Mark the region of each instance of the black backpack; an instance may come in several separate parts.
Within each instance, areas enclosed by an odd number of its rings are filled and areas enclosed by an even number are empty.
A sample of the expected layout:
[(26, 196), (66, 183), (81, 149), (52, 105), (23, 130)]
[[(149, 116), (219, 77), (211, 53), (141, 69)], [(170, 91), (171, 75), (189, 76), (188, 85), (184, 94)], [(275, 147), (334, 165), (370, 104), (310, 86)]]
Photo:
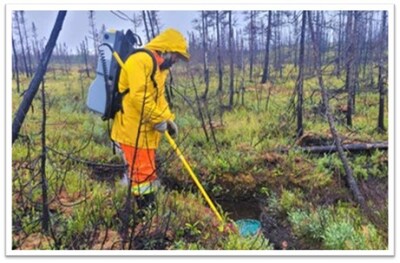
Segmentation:
[[(97, 75), (89, 89), (87, 104), (90, 109), (102, 115), (102, 120), (113, 120), (118, 110), (123, 112), (122, 105), (122, 101), (124, 96), (129, 93), (129, 86), (123, 92), (119, 92), (118, 85), (121, 67), (111, 53), (116, 52), (123, 62), (127, 60), (129, 56), (139, 52), (146, 52), (152, 59), (153, 63), (153, 67), (151, 75), (151, 79), (155, 87), (158, 88), (154, 78), (157, 68), (156, 60), (151, 51), (143, 48), (136, 48), (136, 46), (141, 46), (142, 42), (139, 36), (128, 30), (125, 34), (121, 31), (109, 32), (105, 33), (103, 37), (103, 42), (99, 47), (99, 55), (97, 67)], [(103, 47), (104, 45), (110, 49), (107, 55), (106, 51)]]

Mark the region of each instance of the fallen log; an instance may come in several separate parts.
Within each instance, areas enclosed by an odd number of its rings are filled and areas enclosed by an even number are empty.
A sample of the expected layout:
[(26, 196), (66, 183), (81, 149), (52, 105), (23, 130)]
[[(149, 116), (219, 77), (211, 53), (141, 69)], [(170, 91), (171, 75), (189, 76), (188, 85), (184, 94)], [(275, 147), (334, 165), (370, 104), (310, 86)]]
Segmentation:
[[(374, 150), (387, 150), (388, 148), (388, 143), (386, 142), (380, 142), (378, 143), (367, 143), (347, 144), (343, 144), (342, 146), (344, 151), (354, 152), (358, 152)], [(324, 153), (330, 153), (337, 152), (337, 148), (335, 144), (330, 146), (314, 146), (300, 147), (299, 149), (309, 153), (315, 153), (319, 154)]]

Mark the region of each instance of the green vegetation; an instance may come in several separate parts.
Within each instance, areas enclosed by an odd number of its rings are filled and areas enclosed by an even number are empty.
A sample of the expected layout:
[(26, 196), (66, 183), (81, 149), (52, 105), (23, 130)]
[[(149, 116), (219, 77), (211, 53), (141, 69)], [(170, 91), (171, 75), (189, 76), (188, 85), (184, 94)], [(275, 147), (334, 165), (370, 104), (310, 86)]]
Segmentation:
[[(216, 200), (258, 200), (266, 212), (291, 229), (293, 235), (310, 249), (387, 249), (388, 224), (387, 219), (387, 196), (388, 157), (385, 151), (374, 151), (355, 154), (347, 153), (356, 178), (367, 198), (369, 207), (379, 215), (379, 222), (374, 221), (358, 208), (345, 184), (343, 166), (336, 154), (311, 155), (297, 149), (307, 138), (332, 145), (328, 124), (324, 117), (314, 111), (320, 100), (315, 77), (305, 81), (305, 136), (295, 139), (295, 123), (293, 107), (290, 103), (297, 73), (289, 66), (285, 66), (283, 74), (293, 76), (287, 80), (266, 85), (256, 85), (246, 82), (245, 104), (241, 105), (240, 97), (235, 97), (236, 104), (232, 110), (221, 113), (217, 96), (210, 96), (208, 107), (212, 119), (217, 146), (213, 141), (208, 124), (208, 142), (197, 116), (196, 104), (188, 105), (177, 93), (173, 99), (180, 135), (177, 141), (185, 156), (209, 193)], [(80, 82), (77, 68), (73, 68), (70, 75), (58, 73), (54, 79), (51, 75), (46, 77), (47, 115), (47, 156), (46, 173), (48, 184), (51, 230), (48, 234), (41, 231), (41, 214), (40, 143), (41, 99), (37, 95), (21, 130), (21, 136), (13, 146), (12, 156), (13, 162), (13, 249), (165, 249), (190, 250), (213, 249), (237, 250), (257, 249), (264, 250), (273, 249), (268, 230), (255, 237), (242, 238), (233, 228), (218, 229), (218, 223), (179, 161), (174, 155), (166, 141), (162, 141), (158, 154), (160, 158), (160, 176), (165, 186), (158, 192), (156, 209), (148, 210), (142, 218), (130, 215), (130, 227), (125, 233), (133, 239), (131, 246), (122, 243), (126, 187), (118, 183), (124, 171), (90, 166), (86, 161), (111, 164), (122, 164), (121, 156), (113, 154), (108, 135), (107, 123), (86, 109), (84, 94), (92, 79), (85, 78)], [(378, 93), (364, 92), (356, 97), (356, 109), (353, 128), (346, 127), (339, 112), (336, 112), (337, 127), (345, 143), (387, 141), (387, 133), (380, 133), (375, 129), (378, 112)], [(193, 89), (179, 84), (175, 88), (193, 102), (195, 97)], [(325, 78), (329, 87), (342, 87), (345, 79), (331, 76)], [(22, 99), (13, 87), (13, 113)], [(346, 97), (331, 100), (333, 110), (345, 104)], [(220, 207), (227, 222), (233, 213)], [(180, 80), (187, 78), (186, 72), (179, 68)], [(22, 87), (27, 87), (29, 80), (22, 78)], [(267, 109), (266, 98), (269, 91), (270, 95)], [(287, 152), (279, 152), (284, 148), (292, 148)], [(293, 249), (302, 248), (294, 242)], [(201, 95), (203, 86), (197, 83)], [(259, 104), (256, 96), (262, 96)], [(221, 99), (226, 103), (227, 95)]]

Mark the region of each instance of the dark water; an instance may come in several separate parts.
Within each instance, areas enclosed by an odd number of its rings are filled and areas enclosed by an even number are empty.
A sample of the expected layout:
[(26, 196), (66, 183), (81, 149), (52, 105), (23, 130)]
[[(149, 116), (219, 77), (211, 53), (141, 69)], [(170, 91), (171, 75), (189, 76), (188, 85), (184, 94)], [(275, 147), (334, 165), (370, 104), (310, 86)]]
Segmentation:
[(217, 202), (225, 213), (229, 213), (228, 217), (234, 220), (247, 219), (254, 219), (259, 220), (259, 219), (261, 212), (258, 202), (256, 199), (250, 199), (246, 200), (239, 200), (241, 201), (233, 200), (217, 200)]

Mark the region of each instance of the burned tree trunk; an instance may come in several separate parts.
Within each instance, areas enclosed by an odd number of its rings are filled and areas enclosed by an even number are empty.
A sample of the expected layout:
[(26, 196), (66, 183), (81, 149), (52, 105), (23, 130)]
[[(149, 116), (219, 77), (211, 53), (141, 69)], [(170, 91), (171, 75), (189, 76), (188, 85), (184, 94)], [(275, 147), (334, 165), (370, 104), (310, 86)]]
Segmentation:
[[(381, 143), (368, 143), (348, 144), (342, 145), (343, 149), (344, 150), (350, 152), (361, 152), (375, 150), (387, 150), (388, 148), (388, 143), (384, 142), (379, 142)], [(306, 146), (308, 147), (304, 147), (298, 148), (305, 152), (318, 154), (327, 153), (332, 153), (337, 152), (337, 147), (335, 146)], [(288, 149), (284, 150), (283, 151), (283, 152), (288, 151)]]
[(47, 233), (49, 229), (49, 224), (50, 218), (48, 202), (48, 195), (47, 191), (48, 189), (47, 185), (46, 170), (46, 155), (47, 150), (46, 143), (46, 106), (45, 93), (45, 89), (44, 78), (42, 81), (41, 98), (42, 96), (42, 118), (41, 141), (42, 146), (41, 161), (41, 175), (42, 197), (42, 232)]
[(223, 80), (223, 74), (221, 52), (221, 45), (220, 22), (220, 18), (219, 11), (215, 11), (216, 13), (216, 28), (217, 36), (216, 34), (217, 40), (217, 58), (218, 78), (218, 85), (217, 92), (218, 94), (222, 94)]
[(32, 60), (30, 47), (29, 43), (28, 38), (26, 27), (26, 23), (24, 13), (24, 11), (20, 11), (21, 23), (25, 40), (26, 47), (27, 51), (27, 59), (29, 74), (31, 76), (33, 75), (32, 64)]
[(297, 98), (297, 124), (296, 137), (298, 138), (302, 136), (304, 131), (303, 128), (303, 81), (304, 59), (304, 48), (306, 24), (306, 11), (302, 11), (302, 19), (301, 36), (300, 41), (299, 62), (299, 70), (298, 77), (296, 82)]
[(204, 93), (202, 97), (205, 101), (207, 98), (209, 87), (209, 75), (208, 56), (208, 50), (207, 39), (208, 35), (207, 24), (207, 14), (205, 11), (201, 11), (202, 27), (202, 36), (203, 56), (203, 67), (204, 73), (205, 89)]
[[(384, 123), (384, 119), (385, 97), (384, 80), (383, 73), (384, 61), (382, 52), (379, 52), (379, 72), (378, 79), (379, 101), (379, 105), (378, 126), (378, 130), (381, 132), (385, 131)], [(382, 11), (382, 24), (381, 35), (381, 39), (384, 43), (384, 47), (386, 48), (386, 11)]]
[(345, 170), (346, 176), (346, 180), (351, 191), (356, 201), (361, 207), (363, 209), (367, 209), (366, 203), (364, 198), (354, 178), (352, 169), (351, 169), (344, 151), (340, 137), (336, 129), (329, 105), (328, 95), (323, 81), (320, 59), (319, 61), (318, 56), (319, 51), (313, 26), (310, 13), (312, 11), (307, 11), (308, 20), (309, 24), (309, 28), (313, 45), (313, 50), (314, 62), (316, 66), (316, 69), (318, 81), (321, 91), (322, 99), (326, 109), (326, 114), (328, 121), (331, 133), (334, 139), (336, 148)]
[(272, 15), (272, 11), (268, 11), (268, 22), (267, 33), (266, 48), (266, 52), (264, 62), (264, 66), (262, 78), (261, 83), (262, 84), (266, 83), (266, 82), (269, 77), (269, 52), (270, 46), (271, 32), (272, 24), (271, 26)]
[(346, 34), (346, 43), (347, 41), (346, 56), (347, 61), (346, 64), (346, 89), (348, 93), (347, 104), (347, 108), (346, 119), (347, 125), (351, 127), (352, 125), (353, 104), (354, 90), (354, 80), (353, 82), (354, 76), (353, 70), (354, 54), (354, 45), (353, 41), (354, 39), (352, 35), (353, 33), (353, 11), (348, 11), (347, 17)]
[(251, 83), (253, 79), (253, 75), (254, 57), (254, 50), (255, 26), (255, 12), (257, 11), (250, 11), (250, 24), (249, 35), (250, 33), (249, 40), (249, 68), (249, 79)]
[(150, 38), (149, 31), (146, 19), (146, 11), (142, 11), (142, 15), (143, 21), (145, 28), (146, 35), (148, 43), (149, 41), (150, 43)]
[(89, 11), (89, 18), (90, 34), (92, 35), (94, 52), (94, 65), (96, 65), (96, 62), (98, 58), (98, 49), (97, 51), (98, 45), (98, 33), (96, 29), (94, 11)]
[(230, 67), (230, 74), (229, 93), (229, 107), (231, 110), (233, 106), (234, 92), (234, 57), (233, 52), (234, 54), (233, 48), (233, 44), (234, 40), (233, 37), (232, 18), (232, 11), (228, 11), (229, 35), (229, 47)]
[(339, 11), (339, 15), (338, 34), (338, 42), (337, 47), (336, 64), (335, 73), (337, 78), (341, 77), (340, 76), (341, 67), (341, 63), (342, 57), (341, 59), (342, 53), (342, 12), (344, 11)]
[(14, 68), (16, 81), (17, 87), (17, 93), (20, 93), (20, 82), (19, 75), (18, 60), (18, 56), (16, 52), (15, 43), (14, 38), (12, 38), (12, 44), (14, 59)]
[(149, 22), (152, 38), (156, 37), (155, 36), (154, 25), (154, 22), (150, 11), (147, 11), (147, 17)]
[(57, 16), (56, 21), (51, 33), (50, 37), (43, 54), (37, 70), (27, 90), (24, 95), (23, 99), (14, 118), (12, 126), (12, 144), (18, 138), (19, 132), (33, 99), (37, 92), (40, 84), (41, 83), (46, 72), (48, 63), (51, 57), (53, 50), (56, 45), (57, 38), (62, 28), (63, 23), (66, 15), (66, 11), (59, 11)]
[(17, 10), (14, 14), (15, 21), (17, 28), (19, 38), (20, 42), (21, 50), (24, 66), (25, 73), (27, 77), (31, 77), (30, 72), (28, 67), (27, 60), (25, 50), (24, 42), (23, 40), (21, 28), (20, 21), (18, 13), (18, 11)]

